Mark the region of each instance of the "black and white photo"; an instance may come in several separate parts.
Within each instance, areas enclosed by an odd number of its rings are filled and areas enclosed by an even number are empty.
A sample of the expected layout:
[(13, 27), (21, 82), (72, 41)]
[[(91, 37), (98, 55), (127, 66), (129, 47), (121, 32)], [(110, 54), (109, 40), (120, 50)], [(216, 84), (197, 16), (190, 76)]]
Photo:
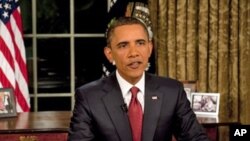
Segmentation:
[(192, 93), (191, 95), (192, 107), (193, 111), (197, 114), (202, 115), (218, 115), (219, 109), (219, 102), (220, 97), (219, 93)]

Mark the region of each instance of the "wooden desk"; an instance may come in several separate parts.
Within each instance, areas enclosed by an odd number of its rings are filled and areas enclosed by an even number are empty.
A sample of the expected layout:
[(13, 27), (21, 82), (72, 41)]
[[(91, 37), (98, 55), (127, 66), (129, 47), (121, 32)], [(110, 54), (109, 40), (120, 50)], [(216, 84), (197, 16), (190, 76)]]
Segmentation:
[[(67, 136), (70, 120), (71, 115), (71, 111), (56, 111), (58, 112), (49, 111), (51, 112), (21, 113), (16, 117), (6, 118), (0, 118), (0, 141), (67, 141)], [(217, 141), (218, 135), (218, 126), (229, 126), (239, 124), (237, 121), (233, 121), (229, 118), (224, 120), (216, 118), (202, 117), (198, 117), (199, 122), (204, 126), (206, 130), (211, 141)]]
[(66, 141), (67, 139), (67, 135), (71, 113), (70, 111), (60, 112), (62, 111), (58, 112), (40, 112), (20, 113), (17, 117), (5, 118), (1, 118), (0, 121), (0, 141)]

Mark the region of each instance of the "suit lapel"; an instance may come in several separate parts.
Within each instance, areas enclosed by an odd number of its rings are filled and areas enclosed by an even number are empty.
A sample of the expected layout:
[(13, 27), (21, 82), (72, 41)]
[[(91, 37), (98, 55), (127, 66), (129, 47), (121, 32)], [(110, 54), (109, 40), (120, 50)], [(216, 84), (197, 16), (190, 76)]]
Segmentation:
[(113, 74), (109, 77), (111, 78), (107, 80), (107, 82), (104, 86), (104, 90), (106, 94), (103, 98), (103, 101), (106, 108), (115, 127), (119, 136), (120, 136), (121, 141), (128, 141), (132, 140), (132, 137), (129, 122), (128, 117), (126, 112), (122, 110), (122, 106), (124, 103), (124, 102), (119, 85), (116, 79), (115, 74)]
[(143, 126), (143, 133), (142, 137), (143, 141), (152, 141), (153, 139), (157, 124), (160, 114), (161, 109), (162, 97), (161, 93), (157, 92), (157, 83), (153, 82), (152, 79), (153, 79), (152, 76), (148, 75), (145, 75), (145, 105), (144, 109)]

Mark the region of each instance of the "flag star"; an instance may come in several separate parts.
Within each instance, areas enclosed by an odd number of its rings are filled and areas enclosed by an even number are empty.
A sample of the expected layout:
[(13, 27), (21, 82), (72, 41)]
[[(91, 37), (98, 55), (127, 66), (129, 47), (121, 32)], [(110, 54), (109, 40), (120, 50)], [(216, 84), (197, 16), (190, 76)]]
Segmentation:
[(0, 9), (4, 8), (2, 7), (2, 3), (0, 3)]
[(10, 9), (12, 7), (7, 3), (4, 5), (5, 9)]
[(5, 18), (9, 17), (8, 12), (4, 11), (4, 13), (2, 14), (4, 18)]

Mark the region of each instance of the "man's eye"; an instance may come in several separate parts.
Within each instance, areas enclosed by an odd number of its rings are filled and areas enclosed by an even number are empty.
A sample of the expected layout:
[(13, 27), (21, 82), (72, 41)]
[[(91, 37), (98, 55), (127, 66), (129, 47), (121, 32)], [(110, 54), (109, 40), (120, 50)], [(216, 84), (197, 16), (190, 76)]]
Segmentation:
[(137, 45), (142, 46), (140, 45), (145, 45), (145, 41), (139, 41), (138, 40)]
[(118, 48), (125, 48), (127, 45), (128, 44), (119, 44)]

